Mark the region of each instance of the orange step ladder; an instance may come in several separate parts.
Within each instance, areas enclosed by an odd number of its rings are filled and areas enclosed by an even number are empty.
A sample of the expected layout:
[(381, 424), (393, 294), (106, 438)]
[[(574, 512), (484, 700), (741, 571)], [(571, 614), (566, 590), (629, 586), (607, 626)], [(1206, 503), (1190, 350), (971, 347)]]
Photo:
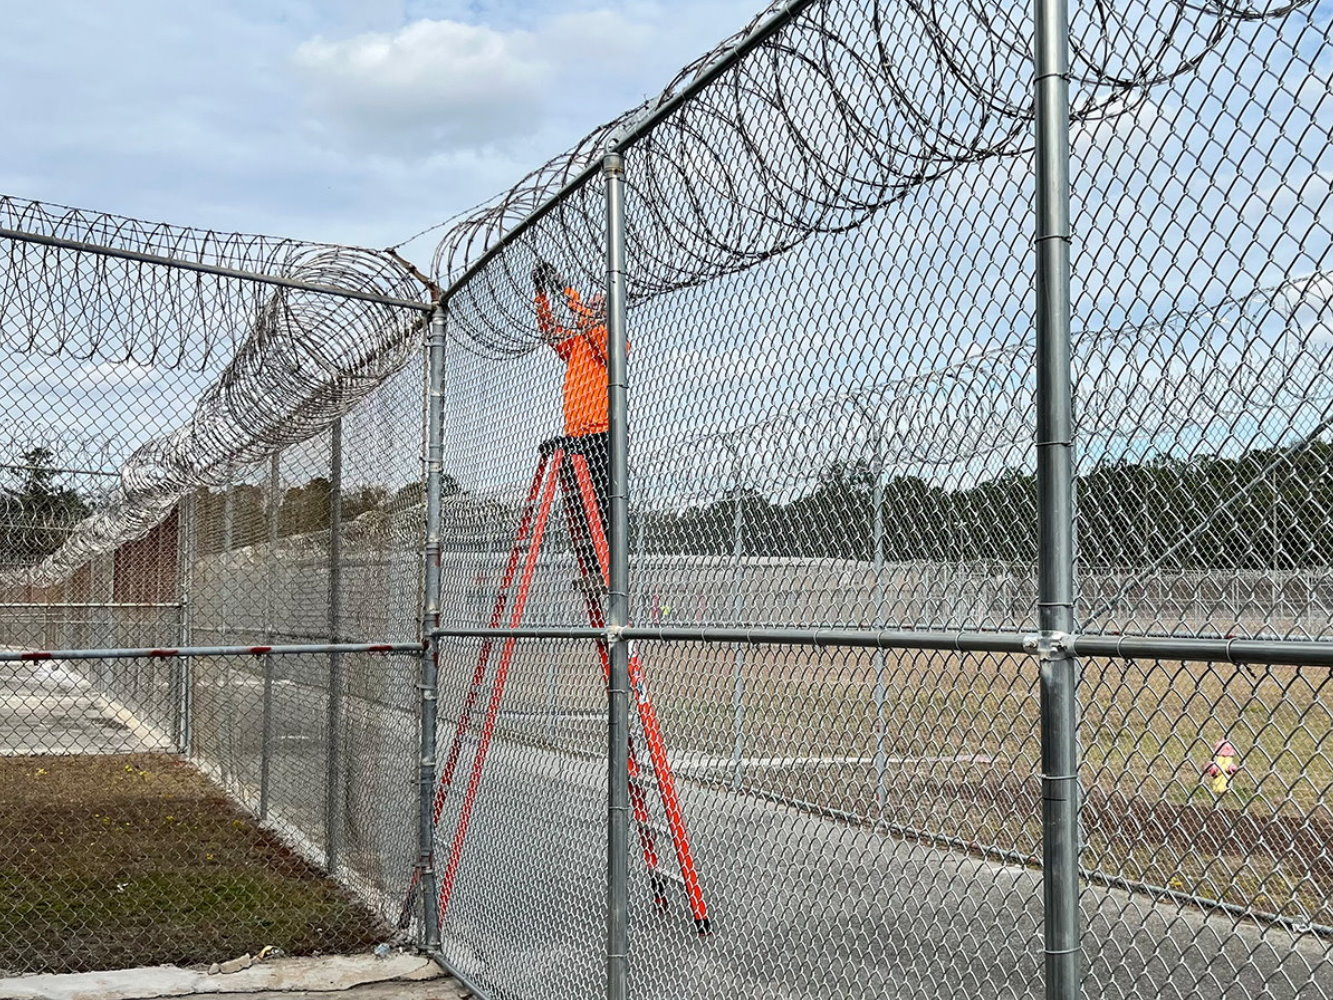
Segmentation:
[[(582, 579), (609, 581), (609, 551), (588, 463), (579, 438), (555, 438), (540, 446), (538, 466), (530, 487), (489, 620), (489, 628), (500, 628), (508, 610), (506, 628), (520, 626), (558, 486), (562, 495), (570, 537)], [(702, 935), (709, 932), (709, 919), (659, 721), (648, 691), (644, 669), (637, 655), (631, 652), (629, 663), (630, 688), (652, 771), (645, 773), (631, 735), (628, 762), (631, 807), (656, 906), (664, 911), (668, 905), (666, 884), (676, 880), (683, 888), (695, 926)], [(493, 736), (517, 638), (484, 639), (434, 795), (433, 823), (438, 827), (447, 797), (452, 791), (465, 737), (472, 730), (497, 641), (501, 646), (460, 810), (438, 891), (437, 910), (441, 926), (453, 892), (487, 754)], [(648, 777), (654, 778), (676, 859), (676, 870), (669, 869), (660, 858), (645, 785)], [(594, 628), (606, 627), (599, 596), (589, 590), (584, 595), (589, 624)], [(605, 638), (595, 640), (605, 681), (610, 682), (610, 661)], [(419, 869), (414, 874), (400, 922), (405, 927), (420, 875)], [(569, 478), (561, 474), (567, 461), (579, 495), (569, 497)], [(595, 553), (596, 569), (589, 563)]]

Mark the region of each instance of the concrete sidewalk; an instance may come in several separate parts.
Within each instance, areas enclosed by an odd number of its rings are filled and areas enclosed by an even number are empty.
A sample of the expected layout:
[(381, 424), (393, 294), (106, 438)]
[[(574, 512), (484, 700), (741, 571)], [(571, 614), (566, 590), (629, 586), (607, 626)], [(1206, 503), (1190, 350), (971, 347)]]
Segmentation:
[(324, 958), (286, 958), (264, 961), (232, 973), (218, 973), (167, 966), (79, 974), (27, 976), (0, 980), (0, 1000), (157, 1000), (170, 997), (232, 996), (248, 1000), (390, 1000), (457, 1000), (471, 996), (468, 991), (441, 971), (432, 960), (413, 954), (397, 953), (380, 958), (372, 955), (337, 956)]

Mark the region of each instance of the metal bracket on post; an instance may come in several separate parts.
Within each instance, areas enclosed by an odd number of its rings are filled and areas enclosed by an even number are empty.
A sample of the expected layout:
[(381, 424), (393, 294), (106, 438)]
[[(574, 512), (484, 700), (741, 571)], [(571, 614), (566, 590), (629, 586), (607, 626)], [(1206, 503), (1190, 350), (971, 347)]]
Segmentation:
[(1035, 654), (1040, 661), (1047, 662), (1069, 658), (1073, 638), (1067, 633), (1059, 631), (1049, 631), (1023, 637), (1023, 647), (1025, 651)]

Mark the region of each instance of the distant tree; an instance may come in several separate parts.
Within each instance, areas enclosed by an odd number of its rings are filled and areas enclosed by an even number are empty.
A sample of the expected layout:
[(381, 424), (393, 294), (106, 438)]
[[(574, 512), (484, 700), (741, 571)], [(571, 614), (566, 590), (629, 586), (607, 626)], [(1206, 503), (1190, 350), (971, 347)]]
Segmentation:
[(229, 546), (233, 550), (262, 542), (267, 536), (267, 510), (265, 492), (254, 484), (238, 484), (218, 491), (204, 490), (198, 495), (196, 508), (199, 521), (199, 545), (201, 554), (210, 554), (226, 550)]
[(349, 521), (368, 511), (383, 510), (390, 493), (386, 487), (379, 485), (368, 485), (349, 492), (344, 492), (341, 507), (341, 515), (344, 521)]
[[(425, 501), (425, 480), (415, 480), (399, 488), (387, 501), (384, 509), (394, 512), (422, 505)], [(442, 473), (442, 495), (446, 497), (459, 495), (463, 492), (457, 479), (450, 474)]]
[(67, 537), (70, 528), (89, 514), (90, 510), (84, 499), (73, 489), (58, 485), (54, 451), (45, 447), (36, 447), (19, 454), (16, 464), (17, 485), (0, 490), (0, 507), (3, 511), (3, 560), (10, 565), (35, 562), (57, 550)]
[(314, 477), (302, 486), (289, 488), (284, 494), (279, 511), (279, 534), (284, 537), (329, 529), (331, 521), (331, 481), (326, 477)]

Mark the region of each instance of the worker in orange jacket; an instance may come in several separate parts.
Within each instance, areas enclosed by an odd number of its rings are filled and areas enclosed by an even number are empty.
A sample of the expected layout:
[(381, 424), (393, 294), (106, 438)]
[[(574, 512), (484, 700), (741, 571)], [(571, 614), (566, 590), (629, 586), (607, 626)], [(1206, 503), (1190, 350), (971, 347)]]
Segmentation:
[[(537, 324), (542, 339), (566, 365), (563, 389), (564, 445), (567, 451), (585, 455), (594, 489), (598, 517), (604, 535), (608, 526), (609, 494), (607, 332), (604, 296), (594, 294), (585, 303), (576, 288), (561, 280), (553, 265), (543, 262), (532, 271)], [(606, 588), (597, 555), (584, 545), (579, 553), (590, 570), (576, 585), (586, 594), (602, 594)], [(571, 465), (567, 462), (561, 467), (562, 485), (567, 504), (580, 495)], [(557, 321), (551, 295), (560, 295), (570, 318), (568, 326)], [(585, 535), (592, 537), (580, 502), (573, 505)]]

